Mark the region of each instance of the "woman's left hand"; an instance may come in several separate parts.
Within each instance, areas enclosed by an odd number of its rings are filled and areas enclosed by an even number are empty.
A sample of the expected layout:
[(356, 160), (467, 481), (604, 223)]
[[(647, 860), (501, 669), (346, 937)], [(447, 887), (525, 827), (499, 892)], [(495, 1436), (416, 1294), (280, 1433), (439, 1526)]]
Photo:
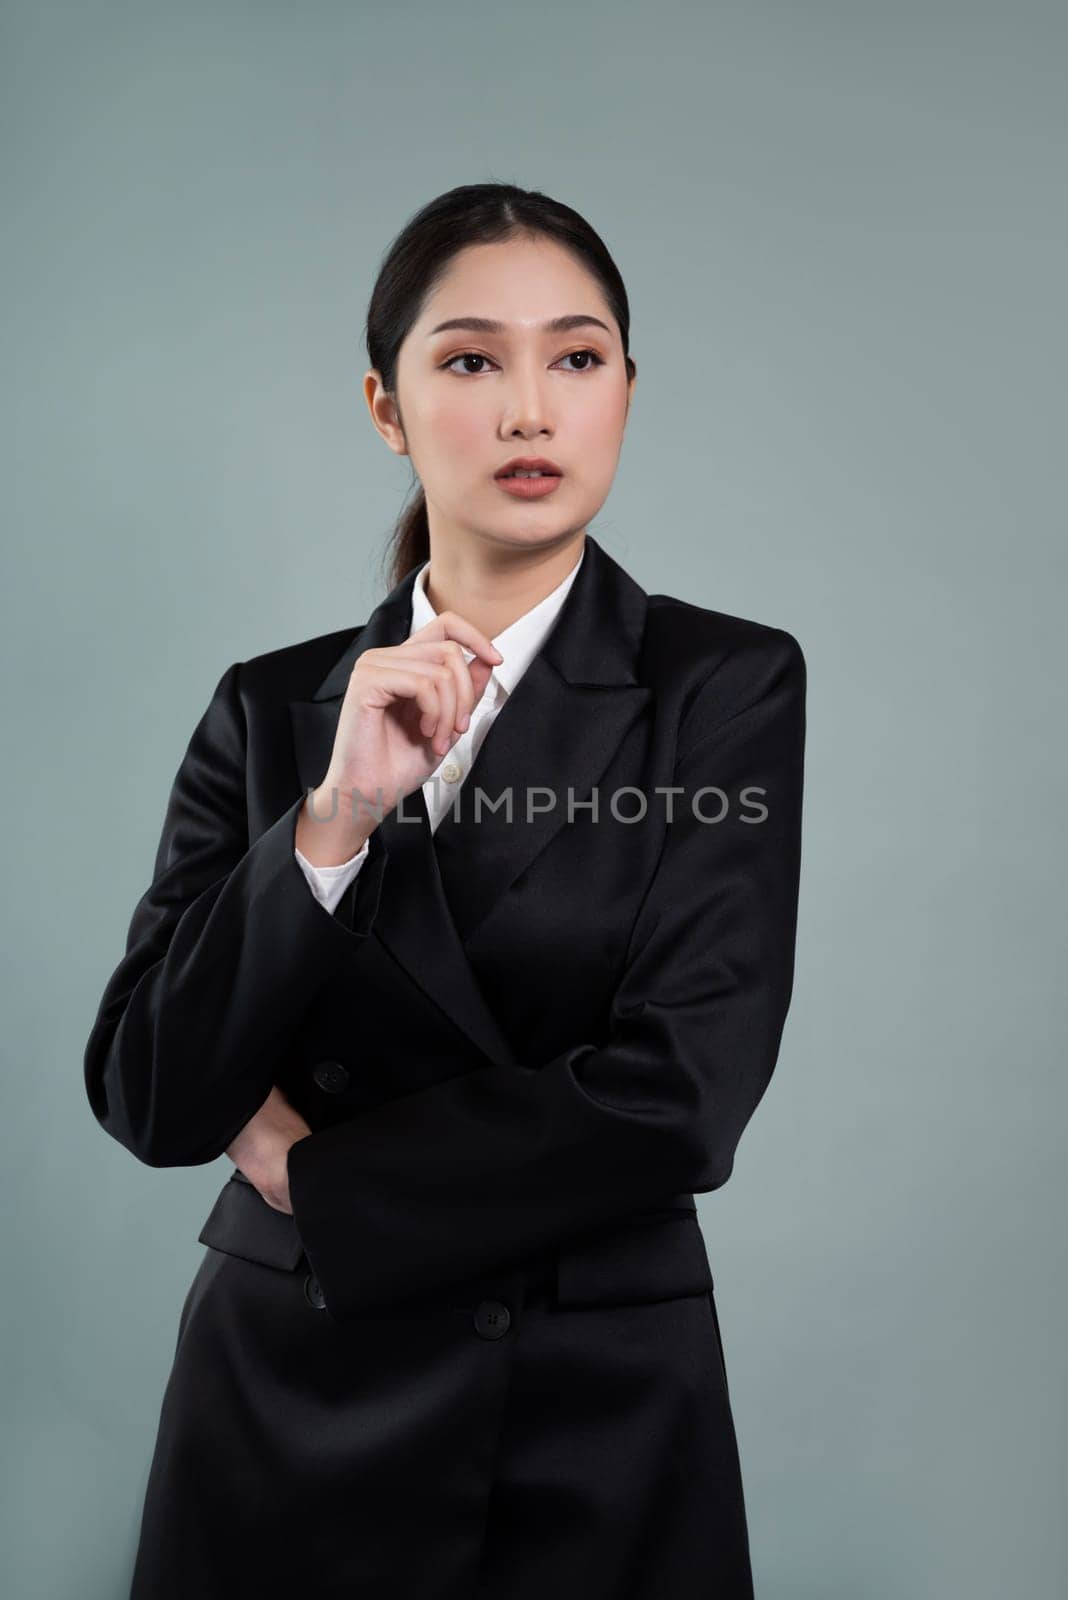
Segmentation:
[(264, 1103), (226, 1149), (226, 1153), (272, 1208), (291, 1214), (287, 1163), (289, 1150), (296, 1141), (311, 1134), (310, 1126), (275, 1085)]

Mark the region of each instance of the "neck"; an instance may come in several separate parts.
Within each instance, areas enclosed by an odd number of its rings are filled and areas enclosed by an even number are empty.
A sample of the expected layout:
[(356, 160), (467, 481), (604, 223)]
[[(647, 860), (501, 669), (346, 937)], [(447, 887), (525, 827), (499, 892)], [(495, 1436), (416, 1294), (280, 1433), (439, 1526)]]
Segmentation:
[(456, 545), (431, 537), (430, 563), (424, 578), (427, 597), (436, 612), (453, 610), (492, 640), (551, 593), (573, 570), (583, 553), (585, 529), (547, 545), (518, 547)]

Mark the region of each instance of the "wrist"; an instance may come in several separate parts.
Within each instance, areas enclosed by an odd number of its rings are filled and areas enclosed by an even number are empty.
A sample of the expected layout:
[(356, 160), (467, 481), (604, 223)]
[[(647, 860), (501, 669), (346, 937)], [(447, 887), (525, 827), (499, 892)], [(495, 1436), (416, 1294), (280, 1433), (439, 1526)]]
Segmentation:
[(307, 795), (298, 818), (295, 841), (296, 847), (313, 866), (336, 866), (347, 862), (362, 849), (377, 825), (377, 819), (365, 815), (362, 809), (351, 804), (343, 792), (323, 784)]

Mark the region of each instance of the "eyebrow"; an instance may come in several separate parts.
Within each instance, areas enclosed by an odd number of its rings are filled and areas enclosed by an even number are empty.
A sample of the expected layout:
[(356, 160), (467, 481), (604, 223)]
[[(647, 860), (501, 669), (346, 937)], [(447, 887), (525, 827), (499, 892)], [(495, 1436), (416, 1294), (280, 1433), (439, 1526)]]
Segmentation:
[[(468, 331), (492, 334), (506, 334), (507, 325), (499, 321), (482, 317), (471, 316), (453, 318), (438, 324), (428, 332), (428, 338), (443, 331), (462, 329)], [(572, 314), (551, 319), (540, 325), (541, 331), (549, 333), (563, 333), (582, 326), (598, 326), (611, 335), (611, 329), (599, 318), (586, 314)]]

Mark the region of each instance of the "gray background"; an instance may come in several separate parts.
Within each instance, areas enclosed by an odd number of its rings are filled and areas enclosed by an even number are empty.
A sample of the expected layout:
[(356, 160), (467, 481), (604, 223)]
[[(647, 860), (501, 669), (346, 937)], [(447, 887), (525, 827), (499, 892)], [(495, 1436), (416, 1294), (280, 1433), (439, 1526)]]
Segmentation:
[(83, 1045), (151, 865), (172, 775), (218, 676), (233, 660), (363, 620), (383, 593), (381, 554), (410, 478), (373, 432), (360, 391), (362, 321), (380, 253), (413, 210), (454, 183), (500, 179), (542, 188), (586, 212), (615, 255), (631, 293), (638, 388), (615, 489), (590, 531), (645, 587), (789, 628), (809, 659), (808, 783), (797, 983), (779, 1066), (724, 1189), (699, 1201), (721, 1310), (760, 1600), (988, 1600), (1064, 1593), (1066, 1265), (1056, 1242), (1064, 1221), (1063, 726), (1066, 14), (1063, 6), (791, 3), (539, 5), (111, 3), (3, 7), (4, 957), (2, 1591), (14, 1600), (111, 1600), (125, 1594), (144, 1481), (183, 1296), (203, 1250), (195, 1237), (230, 1163), (164, 1172), (140, 1166), (93, 1123), (81, 1081)]

